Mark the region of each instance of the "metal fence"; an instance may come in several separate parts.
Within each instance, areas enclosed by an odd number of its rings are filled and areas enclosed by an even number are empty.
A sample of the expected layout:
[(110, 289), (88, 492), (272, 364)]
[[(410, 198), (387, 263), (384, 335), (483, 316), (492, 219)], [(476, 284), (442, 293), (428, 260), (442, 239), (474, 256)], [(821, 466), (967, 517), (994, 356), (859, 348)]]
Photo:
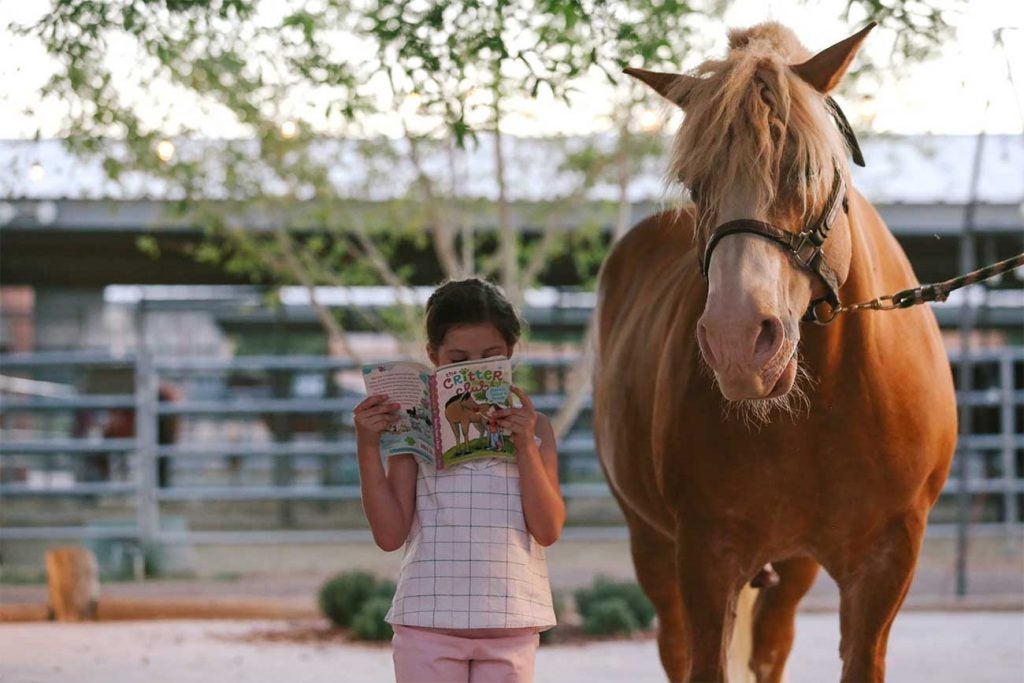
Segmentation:
[[(349, 360), (309, 356), (255, 356), (230, 359), (155, 359), (145, 352), (119, 357), (95, 353), (72, 352), (0, 355), (0, 540), (119, 538), (144, 544), (322, 542), (367, 538), (363, 530), (309, 530), (282, 528), (252, 531), (204, 531), (162, 528), (161, 505), (175, 501), (319, 501), (359, 499), (351, 410), (362, 397), (358, 390), (346, 391), (328, 379), (321, 387), (315, 380), (342, 371), (358, 371)], [(1011, 534), (1021, 534), (1024, 486), (1024, 347), (972, 352), (972, 390), (958, 392), (958, 401), (976, 411), (973, 433), (960, 438), (958, 457), (968, 457), (967, 492), (987, 506), (988, 522), (976, 526)], [(27, 497), (68, 498), (129, 496), (136, 516), (131, 527), (88, 525), (13, 525), (4, 520), (3, 501)], [(294, 439), (287, 428), (263, 432), (263, 441), (226, 441), (213, 435), (162, 444), (158, 434), (162, 419), (239, 420), (269, 424), (283, 417), (321, 416), (319, 439)], [(565, 498), (611, 498), (594, 455), (589, 400), (574, 428), (559, 446)], [(131, 417), (131, 436), (116, 437), (90, 432), (67, 436), (68, 415), (114, 411)], [(232, 460), (240, 469), (258, 464), (271, 481), (204, 481), (203, 467)], [(131, 379), (131, 391), (83, 393), (76, 378), (83, 373), (114, 370)], [(84, 477), (78, 464), (97, 455), (122, 462), (124, 479)], [(573, 359), (522, 358), (518, 366), (552, 374), (562, 386)], [(170, 378), (199, 389), (184, 401), (158, 401), (158, 384)], [(279, 378), (276, 382), (254, 384), (246, 391), (231, 388), (223, 378), (254, 373)], [(561, 403), (561, 394), (536, 392), (535, 404), (550, 413)], [(176, 484), (161, 480), (161, 466), (176, 473), (200, 472)], [(950, 529), (950, 516), (933, 515), (933, 528)], [(952, 477), (946, 485), (944, 499), (956, 494), (960, 483)], [(295, 378), (304, 378), (313, 390), (296, 391)], [(72, 463), (70, 471), (60, 469), (60, 464)], [(620, 527), (610, 535), (625, 535)]]

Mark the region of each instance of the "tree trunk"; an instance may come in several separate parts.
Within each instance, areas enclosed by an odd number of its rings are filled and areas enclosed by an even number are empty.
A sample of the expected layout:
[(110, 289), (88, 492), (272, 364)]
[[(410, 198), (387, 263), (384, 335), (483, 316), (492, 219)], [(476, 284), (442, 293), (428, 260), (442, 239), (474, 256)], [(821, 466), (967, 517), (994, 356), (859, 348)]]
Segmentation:
[(62, 547), (50, 550), (46, 553), (45, 562), (47, 571), (50, 605), (54, 618), (59, 621), (75, 621), (92, 620), (96, 619), (99, 590), (98, 563), (92, 552), (84, 548), (76, 547)]

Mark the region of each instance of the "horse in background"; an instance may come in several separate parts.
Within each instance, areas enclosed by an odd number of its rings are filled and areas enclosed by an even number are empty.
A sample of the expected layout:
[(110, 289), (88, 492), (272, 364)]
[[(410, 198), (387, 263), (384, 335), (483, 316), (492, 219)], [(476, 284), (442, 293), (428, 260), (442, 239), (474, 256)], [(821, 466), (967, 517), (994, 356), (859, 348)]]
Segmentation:
[(451, 397), (446, 403), (444, 410), (445, 417), (455, 436), (456, 448), (468, 447), (473, 438), (470, 429), (471, 425), (477, 427), (481, 435), (485, 434), (484, 418), (482, 413), (483, 407), (472, 396), (468, 391)]
[[(686, 75), (627, 69), (686, 113), (672, 149), (670, 176), (692, 192), (694, 203), (644, 219), (619, 241), (602, 266), (598, 288), (595, 432), (602, 468), (630, 528), (631, 550), (639, 582), (658, 610), (660, 660), (671, 681), (720, 681), (727, 677), (779, 682), (792, 645), (796, 607), (823, 566), (840, 587), (842, 681), (882, 681), (889, 631), (913, 578), (927, 516), (948, 475), (956, 440), (956, 408), (951, 371), (934, 316), (926, 307), (841, 316), (828, 326), (800, 325), (820, 305), (864, 300), (917, 283), (906, 256), (871, 204), (850, 185), (847, 152), (860, 153), (844, 119), (828, 95), (842, 78), (871, 26), (813, 56), (784, 25), (767, 23), (729, 33), (729, 52)], [(769, 561), (781, 577), (780, 585), (754, 593), (746, 584)], [(726, 660), (730, 641), (749, 640), (751, 650), (738, 662)]]

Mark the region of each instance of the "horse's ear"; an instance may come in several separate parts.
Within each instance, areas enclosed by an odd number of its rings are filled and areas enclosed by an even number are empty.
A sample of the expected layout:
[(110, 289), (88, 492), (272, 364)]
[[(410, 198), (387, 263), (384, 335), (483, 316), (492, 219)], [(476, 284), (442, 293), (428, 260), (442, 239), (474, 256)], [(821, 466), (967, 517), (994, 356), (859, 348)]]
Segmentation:
[(869, 32), (876, 26), (876, 22), (871, 22), (867, 26), (851, 36), (823, 50), (807, 61), (790, 67), (799, 77), (821, 93), (826, 94), (830, 91), (839, 83)]
[(634, 77), (655, 90), (658, 94), (681, 107), (685, 106), (692, 87), (698, 79), (688, 75), (651, 71), (629, 67), (624, 69), (624, 73)]

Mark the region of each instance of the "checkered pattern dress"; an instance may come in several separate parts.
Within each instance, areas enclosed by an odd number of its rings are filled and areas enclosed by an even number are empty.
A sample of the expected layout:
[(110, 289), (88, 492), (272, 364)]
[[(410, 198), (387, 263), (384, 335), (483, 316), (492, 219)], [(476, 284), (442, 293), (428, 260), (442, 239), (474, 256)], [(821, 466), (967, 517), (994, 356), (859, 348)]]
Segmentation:
[(474, 460), (440, 471), (420, 461), (417, 483), (416, 510), (404, 553), (396, 594), (385, 620), (393, 624), (442, 628), (507, 628), (536, 627), (540, 630), (556, 625), (544, 551), (526, 529), (522, 508), (517, 464), (497, 459)]

